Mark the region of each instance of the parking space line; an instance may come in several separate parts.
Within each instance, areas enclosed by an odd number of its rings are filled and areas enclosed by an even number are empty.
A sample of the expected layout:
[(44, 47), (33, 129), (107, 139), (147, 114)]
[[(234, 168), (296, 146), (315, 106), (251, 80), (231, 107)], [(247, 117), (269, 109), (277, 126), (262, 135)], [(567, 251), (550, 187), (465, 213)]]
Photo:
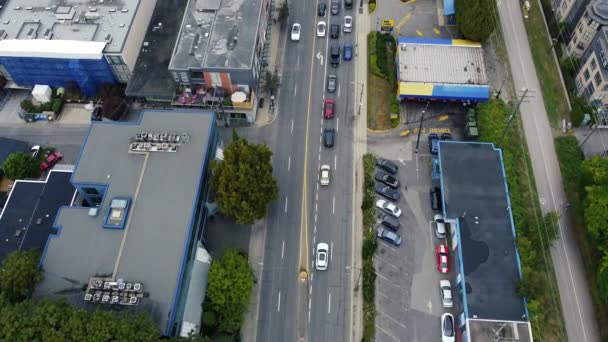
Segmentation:
[(407, 329), (407, 327), (398, 321), (394, 319), (394, 318), (387, 314), (377, 308), (377, 312), (387, 317), (387, 318), (405, 329)]
[(376, 294), (377, 294), (385, 298), (390, 300), (390, 296), (389, 298), (388, 296), (377, 289), (376, 290)]
[(385, 334), (400, 342), (401, 340), (393, 335), (391, 334), (387, 331), (376, 324), (375, 327)]
[(380, 273), (376, 272), (377, 276), (392, 284), (397, 287), (401, 288), (401, 285), (398, 283), (388, 278), (387, 278)]
[(381, 261), (398, 270), (400, 269), (396, 266), (392, 264), (387, 260), (383, 258), (381, 258), (377, 255), (376, 254), (375, 258), (380, 261)]
[(331, 310), (331, 292), (329, 293), (328, 302), (328, 314), (330, 314)]

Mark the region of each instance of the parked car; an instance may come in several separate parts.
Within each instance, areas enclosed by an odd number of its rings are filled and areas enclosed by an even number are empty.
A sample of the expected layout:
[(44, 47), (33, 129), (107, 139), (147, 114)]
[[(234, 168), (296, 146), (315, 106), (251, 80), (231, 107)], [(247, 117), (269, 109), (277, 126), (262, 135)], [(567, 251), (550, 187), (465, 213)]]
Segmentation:
[[(345, 33), (347, 33), (352, 32), (353, 26), (353, 20), (352, 16), (345, 16), (344, 19), (344, 24), (343, 29)], [(344, 0), (346, 1), (348, 0)]]
[(322, 186), (326, 186), (330, 184), (330, 166), (328, 165), (322, 165), (320, 171), (320, 183)]
[(448, 273), (449, 271), (449, 254), (448, 249), (446, 245), (439, 245), (436, 247), (437, 267), (439, 272), (443, 274)]
[(38, 155), (40, 151), (41, 147), (40, 145), (36, 145), (31, 147), (30, 152), (32, 156), (32, 157), (37, 158)]
[(440, 290), (440, 294), (443, 308), (452, 308), (453, 306), (453, 300), (450, 281), (448, 280), (440, 280), (439, 284)]
[(443, 133), (441, 136), (441, 140), (444, 141), (449, 141), (453, 140), (452, 135), (449, 133)]
[(344, 57), (343, 57), (345, 61), (349, 61), (352, 60), (352, 51), (353, 47), (352, 44), (348, 43), (347, 43), (345, 44), (344, 45)]
[(399, 208), (394, 204), (386, 200), (382, 199), (378, 199), (376, 203), (376, 208), (397, 218), (401, 216), (402, 212), (400, 208)]
[(329, 74), (327, 80), (327, 90), (329, 93), (333, 93), (336, 91), (337, 85), (337, 75), (333, 74)]
[(318, 6), (318, 16), (321, 17), (325, 17), (326, 13), (326, 7), (327, 7), (325, 3), (321, 2)]
[(325, 22), (323, 21), (319, 21), (317, 25), (317, 37), (325, 37), (326, 35), (326, 28), (327, 26)]
[(401, 193), (387, 185), (380, 183), (375, 183), (375, 185), (374, 189), (376, 193), (389, 199), (393, 201), (397, 201), (400, 199)]
[(397, 179), (393, 176), (387, 173), (380, 170), (377, 170), (375, 174), (375, 180), (376, 180), (385, 184), (393, 188), (394, 189), (398, 189), (400, 184), (399, 180)]
[(455, 340), (455, 329), (454, 318), (452, 314), (448, 313), (444, 313), (441, 318), (441, 326), (442, 342), (454, 342)]
[(392, 174), (394, 174), (398, 172), (398, 166), (393, 162), (389, 160), (380, 158), (376, 158), (376, 166)]
[(440, 188), (436, 187), (432, 187), (430, 190), (430, 201), (432, 210), (437, 211), (441, 211), (442, 209), (441, 194), (441, 192)]
[(319, 270), (325, 270), (327, 269), (329, 260), (328, 259), (329, 247), (327, 243), (326, 243), (320, 242), (322, 243), (317, 244), (316, 251), (316, 269)]
[(340, 25), (338, 24), (333, 24), (331, 25), (330, 26), (330, 37), (335, 39), (338, 38), (339, 38), (340, 30)]
[(298, 41), (300, 40), (301, 30), (301, 25), (298, 23), (294, 23), (292, 27), (291, 34), (291, 40), (294, 41)]
[(330, 128), (324, 130), (324, 135), (323, 133), (324, 141), (324, 146), (327, 147), (332, 147), (334, 146), (335, 138), (335, 129), (331, 128)]
[(340, 45), (336, 45), (338, 44), (334, 45), (331, 45), (330, 50), (330, 62), (333, 68), (334, 67), (338, 67), (338, 66), (340, 63)]
[(397, 231), (400, 229), (400, 222), (395, 218), (387, 214), (382, 214), (380, 218), (380, 224), (392, 230)]
[(431, 133), (430, 135), (429, 133), (428, 140), (429, 150), (432, 155), (437, 155), (438, 153), (439, 136), (435, 133)]
[(383, 227), (378, 227), (377, 230), (377, 238), (384, 240), (398, 246), (400, 245), (402, 240), (400, 236), (396, 233)]
[(64, 157), (59, 152), (55, 151), (53, 151), (46, 157), (45, 161), (41, 162), (40, 168), (43, 172), (51, 168)]
[(334, 115), (334, 109), (335, 111), (334, 105), (335, 107), (335, 101), (332, 99), (326, 99), (324, 102), (324, 110), (323, 115), (325, 119), (333, 119)]
[(436, 237), (440, 239), (444, 239), (446, 236), (446, 227), (445, 222), (442, 215), (437, 213), (434, 217), (433, 225), (435, 229), (434, 229)]

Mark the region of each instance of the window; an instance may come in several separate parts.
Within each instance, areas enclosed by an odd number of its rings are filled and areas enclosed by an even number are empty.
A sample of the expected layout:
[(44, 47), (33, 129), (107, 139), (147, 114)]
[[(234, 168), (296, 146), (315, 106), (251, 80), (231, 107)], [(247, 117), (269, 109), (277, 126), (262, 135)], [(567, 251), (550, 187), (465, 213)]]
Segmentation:
[(110, 64), (113, 65), (118, 65), (125, 64), (121, 56), (108, 55), (107, 58)]
[(608, 91), (608, 83), (604, 85), (602, 89), (602, 91)]
[(92, 195), (97, 195), (99, 194), (97, 190), (98, 189), (85, 187), (84, 189), (83, 187), (83, 191), (87, 194)]
[(580, 41), (577, 45), (577, 49), (582, 50), (586, 49), (585, 48), (584, 44), (581, 42)]
[(592, 82), (590, 83), (589, 84), (586, 90), (587, 97), (588, 96), (592, 96), (593, 92), (594, 94), (595, 88)]
[(576, 78), (576, 87), (579, 92), (580, 92), (582, 87), (582, 83), (580, 79), (581, 78)]
[(593, 58), (590, 63), (591, 71), (594, 71), (597, 67), (597, 63), (595, 59), (596, 58)]
[(583, 23), (581, 20), (577, 26), (577, 29), (579, 33), (582, 33), (583, 27)]
[(588, 70), (585, 70), (584, 73), (584, 77), (585, 81), (588, 81), (590, 77), (590, 74)]
[(588, 31), (585, 31), (583, 35), (583, 39), (586, 41), (590, 41), (593, 37), (592, 38), (592, 33)]
[(599, 87), (602, 82), (602, 77), (599, 71), (595, 74), (594, 78), (596, 86)]
[(599, 27), (599, 22), (592, 20), (590, 24), (589, 24), (592, 29), (597, 30)]
[(212, 86), (221, 86), (222, 84), (220, 73), (214, 72), (212, 72), (210, 73)]
[(561, 7), (563, 11), (566, 11), (567, 5), (566, 1), (563, 1)]

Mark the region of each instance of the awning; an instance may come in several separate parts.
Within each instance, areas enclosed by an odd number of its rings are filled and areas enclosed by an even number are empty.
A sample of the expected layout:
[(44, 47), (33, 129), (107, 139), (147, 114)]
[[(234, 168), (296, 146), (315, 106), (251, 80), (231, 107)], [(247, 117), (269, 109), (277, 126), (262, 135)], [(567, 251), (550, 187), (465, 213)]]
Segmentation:
[(455, 14), (455, 11), (454, 0), (444, 0), (444, 15), (446, 15), (446, 16)]

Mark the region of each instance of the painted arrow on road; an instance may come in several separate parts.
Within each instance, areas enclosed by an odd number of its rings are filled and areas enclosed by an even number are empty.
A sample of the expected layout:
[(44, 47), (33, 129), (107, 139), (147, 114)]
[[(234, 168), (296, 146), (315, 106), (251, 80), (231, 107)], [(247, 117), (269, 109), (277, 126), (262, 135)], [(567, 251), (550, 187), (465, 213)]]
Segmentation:
[(323, 54), (322, 56), (321, 52), (318, 52), (316, 56), (316, 58), (320, 60), (321, 67), (323, 64)]

